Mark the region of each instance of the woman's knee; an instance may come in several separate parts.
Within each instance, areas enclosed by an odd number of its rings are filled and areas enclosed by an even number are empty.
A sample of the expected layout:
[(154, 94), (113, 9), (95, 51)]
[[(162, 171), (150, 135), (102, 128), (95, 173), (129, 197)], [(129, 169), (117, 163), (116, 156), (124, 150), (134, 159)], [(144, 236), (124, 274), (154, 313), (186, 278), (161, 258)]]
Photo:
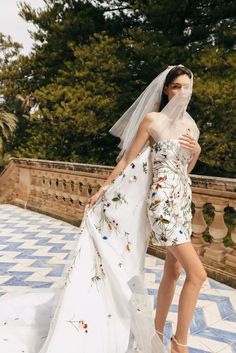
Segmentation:
[(206, 279), (207, 278), (207, 274), (202, 263), (199, 258), (192, 244), (193, 243), (184, 243), (186, 244), (181, 244), (175, 247), (170, 247), (169, 251), (172, 252), (175, 257), (178, 261), (183, 267), (186, 273), (186, 278), (187, 280), (192, 282), (193, 284), (197, 286), (201, 286)]
[(182, 267), (180, 266), (174, 266), (171, 268), (165, 268), (164, 271), (164, 276), (172, 280), (173, 280), (177, 281), (181, 273), (182, 269)]
[(167, 249), (165, 263), (164, 268), (164, 272), (163, 277), (173, 281), (177, 281), (180, 275), (183, 268), (179, 262), (171, 252)]
[(201, 269), (190, 271), (187, 273), (186, 274), (186, 279), (196, 285), (200, 286), (204, 283), (207, 278), (207, 274), (204, 268), (201, 268)]

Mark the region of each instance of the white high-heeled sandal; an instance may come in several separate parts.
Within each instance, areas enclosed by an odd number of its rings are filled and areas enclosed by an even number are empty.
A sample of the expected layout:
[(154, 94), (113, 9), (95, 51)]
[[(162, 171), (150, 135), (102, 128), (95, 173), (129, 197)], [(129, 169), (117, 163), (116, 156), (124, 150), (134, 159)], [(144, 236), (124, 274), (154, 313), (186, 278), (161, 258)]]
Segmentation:
[(171, 341), (174, 341), (177, 346), (185, 347), (189, 346), (186, 344), (182, 344), (178, 342), (174, 335), (171, 336)]
[[(161, 338), (162, 342), (164, 340), (164, 336), (163, 332), (161, 332), (156, 329), (155, 330), (155, 331), (158, 335), (160, 340)], [(160, 338), (160, 336), (161, 336), (161, 337)]]
[(162, 335), (160, 336), (164, 336), (163, 332), (161, 332), (156, 329), (155, 328), (156, 333)]

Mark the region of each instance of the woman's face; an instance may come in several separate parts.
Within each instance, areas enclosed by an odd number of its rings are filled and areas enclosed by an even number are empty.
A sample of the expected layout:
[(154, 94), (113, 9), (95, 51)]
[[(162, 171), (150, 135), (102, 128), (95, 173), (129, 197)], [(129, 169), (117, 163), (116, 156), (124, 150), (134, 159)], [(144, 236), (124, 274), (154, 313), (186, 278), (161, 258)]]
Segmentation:
[(165, 86), (164, 91), (164, 92), (168, 97), (168, 101), (169, 101), (178, 93), (185, 90), (189, 89), (190, 85), (190, 79), (187, 74), (183, 74), (174, 79), (168, 86)]

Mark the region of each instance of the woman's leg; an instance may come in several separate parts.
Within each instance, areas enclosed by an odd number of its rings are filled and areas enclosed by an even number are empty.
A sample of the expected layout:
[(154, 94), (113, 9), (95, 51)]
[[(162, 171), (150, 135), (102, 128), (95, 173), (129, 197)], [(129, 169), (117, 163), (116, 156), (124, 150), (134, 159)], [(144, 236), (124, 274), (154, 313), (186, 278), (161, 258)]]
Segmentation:
[[(175, 336), (178, 342), (182, 344), (187, 344), (187, 340), (188, 332), (191, 321), (195, 308), (199, 292), (203, 283), (206, 279), (207, 275), (205, 270), (192, 244), (190, 243), (187, 243), (168, 247), (168, 249), (172, 254), (179, 262), (185, 270), (186, 274), (186, 278), (180, 295), (178, 309), (178, 318), (176, 331)], [(172, 345), (177, 349), (173, 352), (187, 352), (187, 349), (180, 346), (177, 347), (175, 343)]]
[(157, 302), (158, 302), (156, 310), (155, 321), (155, 327), (159, 332), (163, 332), (166, 319), (170, 306), (172, 302), (175, 290), (177, 280), (180, 274), (182, 267), (179, 262), (176, 258), (167, 248), (163, 275), (158, 291)]

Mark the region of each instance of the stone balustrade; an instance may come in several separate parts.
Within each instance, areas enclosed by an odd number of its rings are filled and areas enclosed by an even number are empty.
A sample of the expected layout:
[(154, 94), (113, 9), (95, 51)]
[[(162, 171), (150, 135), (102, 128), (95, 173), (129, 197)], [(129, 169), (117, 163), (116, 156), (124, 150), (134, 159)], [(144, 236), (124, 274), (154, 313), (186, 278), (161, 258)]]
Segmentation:
[[(113, 168), (108, 166), (30, 159), (13, 158), (0, 176), (0, 203), (10, 203), (39, 212), (79, 225), (83, 216), (84, 208), (88, 197), (98, 190), (100, 186), (108, 176)], [(193, 204), (194, 211), (192, 223), (192, 242), (197, 252), (205, 265), (209, 275), (214, 278), (236, 287), (236, 226), (230, 233), (225, 223), (225, 208), (230, 207), (236, 211), (236, 179), (191, 175), (192, 182)], [(208, 227), (205, 217), (204, 208), (206, 204), (211, 204), (214, 209), (213, 219)], [(165, 248), (155, 246), (150, 242), (148, 252), (160, 257), (165, 257)], [(231, 237), (233, 246), (225, 247), (223, 240), (227, 234)], [(204, 241), (203, 233), (207, 230), (210, 235), (211, 242)]]
[(88, 197), (98, 190), (103, 182), (108, 176), (113, 168), (106, 166), (84, 164), (70, 163), (55, 161), (28, 159), (12, 159), (0, 176), (0, 203), (10, 203), (55, 217), (67, 221), (78, 226), (83, 216), (84, 208)]

